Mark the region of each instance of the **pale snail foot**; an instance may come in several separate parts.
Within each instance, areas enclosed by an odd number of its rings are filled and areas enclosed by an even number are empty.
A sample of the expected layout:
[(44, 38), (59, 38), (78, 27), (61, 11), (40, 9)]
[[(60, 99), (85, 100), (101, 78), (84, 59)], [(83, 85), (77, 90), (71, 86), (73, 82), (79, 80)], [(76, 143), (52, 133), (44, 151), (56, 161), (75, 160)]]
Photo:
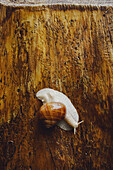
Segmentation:
[[(60, 120), (59, 123), (58, 121), (56, 125), (62, 129), (66, 131), (69, 131), (73, 129), (73, 127), (68, 124), (65, 120)], [(76, 134), (76, 128), (78, 127), (75, 127), (74, 130), (74, 134)], [(79, 122), (78, 125), (84, 122), (83, 120)]]
[(64, 120), (59, 120), (61, 121), (57, 122), (57, 126), (58, 126), (62, 129), (66, 131), (69, 131), (73, 129), (72, 126), (71, 126)]

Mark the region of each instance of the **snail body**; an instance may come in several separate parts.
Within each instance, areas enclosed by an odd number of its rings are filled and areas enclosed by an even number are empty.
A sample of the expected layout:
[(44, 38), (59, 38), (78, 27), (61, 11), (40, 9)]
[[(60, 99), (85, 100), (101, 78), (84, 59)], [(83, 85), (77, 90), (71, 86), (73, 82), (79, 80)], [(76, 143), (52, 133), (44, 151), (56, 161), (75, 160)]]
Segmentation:
[(76, 131), (76, 129), (81, 122), (78, 123), (79, 119), (79, 117), (76, 109), (73, 105), (69, 98), (64, 94), (63, 93), (56, 90), (54, 90), (50, 88), (46, 88), (42, 89), (36, 93), (36, 97), (43, 102), (43, 104), (51, 102), (59, 102), (63, 104), (64, 106), (65, 104), (66, 109), (66, 113), (64, 119), (57, 122), (57, 126), (58, 126), (62, 129), (67, 131), (68, 130), (72, 130), (73, 127), (74, 129), (74, 134)]
[(61, 104), (63, 103), (57, 102), (50, 102), (48, 103), (44, 103), (46, 104), (42, 105), (39, 111), (39, 117), (44, 123), (47, 128), (48, 128), (54, 125), (59, 121), (63, 119), (64, 119), (66, 113), (66, 109), (65, 105)]

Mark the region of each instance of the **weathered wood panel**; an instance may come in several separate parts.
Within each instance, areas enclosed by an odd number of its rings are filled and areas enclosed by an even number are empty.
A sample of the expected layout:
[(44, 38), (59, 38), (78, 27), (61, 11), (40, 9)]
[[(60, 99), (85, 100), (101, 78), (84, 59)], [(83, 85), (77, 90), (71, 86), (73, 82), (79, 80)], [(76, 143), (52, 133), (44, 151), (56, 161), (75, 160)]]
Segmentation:
[[(0, 119), (0, 168), (3, 169), (50, 169), (83, 169), (109, 169), (113, 168), (112, 158), (113, 148), (113, 80), (113, 7), (96, 7), (70, 6), (54, 6), (32, 7), (5, 7), (0, 5), (0, 20), (1, 28), (0, 44), (1, 48), (0, 55), (0, 102), (1, 106)], [(35, 97), (36, 92), (45, 87), (49, 87), (64, 92), (71, 100), (78, 111), (80, 116), (80, 120), (84, 120), (84, 123), (77, 129), (77, 133), (74, 137), (73, 132), (66, 132), (57, 127), (48, 130), (42, 128), (37, 118), (39, 108), (41, 104)]]

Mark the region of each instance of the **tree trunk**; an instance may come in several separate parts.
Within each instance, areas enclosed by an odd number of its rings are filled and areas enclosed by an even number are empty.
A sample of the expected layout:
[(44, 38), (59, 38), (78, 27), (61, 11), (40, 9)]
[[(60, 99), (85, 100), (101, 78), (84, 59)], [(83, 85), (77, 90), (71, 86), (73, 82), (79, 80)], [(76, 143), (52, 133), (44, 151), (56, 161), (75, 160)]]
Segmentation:
[[(92, 6), (88, 6), (72, 4), (63, 5), (55, 4), (51, 5), (47, 4), (42, 5), (38, 4), (25, 4), (13, 3), (9, 1), (6, 4), (0, 3), (0, 27), (1, 31), (0, 38), (0, 102), (1, 109), (0, 116), (0, 170), (18, 170), (23, 169), (34, 170), (77, 169), (113, 169), (113, 93), (113, 11), (112, 2), (109, 0), (109, 7), (105, 4)], [(44, 87), (49, 87), (61, 91), (69, 97), (79, 113), (80, 120), (84, 120), (84, 123), (79, 126), (75, 136), (72, 131), (65, 131), (56, 126), (49, 129), (44, 128), (38, 119), (38, 114), (41, 104), (36, 97), (36, 92)]]

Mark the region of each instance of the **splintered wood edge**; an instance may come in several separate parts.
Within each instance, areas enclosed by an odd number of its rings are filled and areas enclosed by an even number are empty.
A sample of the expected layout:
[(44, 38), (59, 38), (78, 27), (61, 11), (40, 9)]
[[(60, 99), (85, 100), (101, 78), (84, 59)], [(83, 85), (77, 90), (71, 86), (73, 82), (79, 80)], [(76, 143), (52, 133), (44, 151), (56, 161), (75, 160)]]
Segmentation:
[(49, 0), (42, 0), (44, 1), (36, 0), (33, 1), (29, 0), (28, 2), (24, 2), (24, 0), (20, 2), (15, 1), (14, 3), (13, 0), (6, 0), (5, 2), (2, 0), (0, 0), (0, 4), (5, 6), (18, 7), (35, 7), (46, 6), (61, 5), (71, 5), (69, 6), (73, 5), (76, 6), (74, 5), (79, 6), (99, 6), (97, 7), (102, 6), (113, 6), (113, 1), (111, 0), (112, 1), (108, 0), (110, 1), (106, 0), (100, 0), (102, 1), (94, 0), (96, 1), (92, 0), (74, 0), (70, 2), (70, 0), (58, 0), (60, 1), (55, 0), (51, 1), (52, 0), (47, 1)]

